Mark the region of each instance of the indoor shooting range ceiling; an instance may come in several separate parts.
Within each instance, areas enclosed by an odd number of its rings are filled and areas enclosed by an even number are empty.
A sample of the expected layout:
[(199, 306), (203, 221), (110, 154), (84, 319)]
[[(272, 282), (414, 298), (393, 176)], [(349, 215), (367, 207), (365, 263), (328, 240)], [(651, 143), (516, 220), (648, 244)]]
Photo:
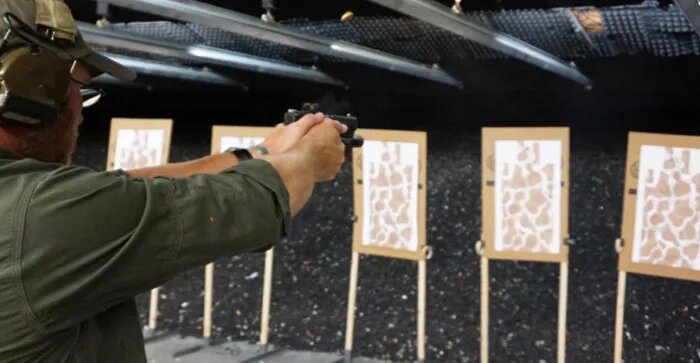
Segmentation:
[(246, 84), (236, 79), (237, 72), (251, 72), (274, 78), (301, 80), (336, 87), (348, 87), (349, 79), (356, 77), (357, 65), (445, 85), (456, 90), (464, 87), (459, 68), (464, 61), (488, 61), (515, 59), (542, 72), (549, 73), (584, 87), (595, 83), (575, 64), (578, 60), (630, 56), (675, 57), (700, 55), (700, 39), (692, 22), (696, 5), (683, 1), (608, 1), (606, 7), (595, 1), (526, 1), (515, 7), (512, 1), (437, 2), (432, 0), (381, 0), (347, 1), (335, 6), (310, 6), (316, 2), (264, 1), (229, 2), (206, 0), (110, 0), (82, 2), (69, 1), (88, 43), (123, 61), (144, 75), (235, 86), (247, 89), (255, 88), (255, 84)]

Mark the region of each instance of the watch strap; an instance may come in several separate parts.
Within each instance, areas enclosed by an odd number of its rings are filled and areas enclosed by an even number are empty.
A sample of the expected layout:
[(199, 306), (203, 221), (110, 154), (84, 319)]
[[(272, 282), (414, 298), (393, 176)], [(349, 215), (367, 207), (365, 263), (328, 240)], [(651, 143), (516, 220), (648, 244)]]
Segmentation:
[(251, 154), (247, 149), (241, 148), (231, 147), (233, 148), (226, 149), (225, 153), (226, 152), (233, 154), (237, 158), (239, 162), (244, 162), (244, 161), (252, 159), (252, 155)]

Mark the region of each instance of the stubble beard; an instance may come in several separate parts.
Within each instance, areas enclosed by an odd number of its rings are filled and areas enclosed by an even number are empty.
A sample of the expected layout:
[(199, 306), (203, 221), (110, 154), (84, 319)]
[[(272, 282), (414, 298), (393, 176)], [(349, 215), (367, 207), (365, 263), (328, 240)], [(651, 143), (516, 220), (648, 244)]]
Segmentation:
[(79, 117), (70, 113), (63, 109), (59, 114), (55, 122), (50, 122), (37, 126), (17, 125), (11, 126), (9, 131), (16, 136), (16, 152), (23, 156), (50, 163), (70, 164), (72, 156), (75, 150), (77, 142)]

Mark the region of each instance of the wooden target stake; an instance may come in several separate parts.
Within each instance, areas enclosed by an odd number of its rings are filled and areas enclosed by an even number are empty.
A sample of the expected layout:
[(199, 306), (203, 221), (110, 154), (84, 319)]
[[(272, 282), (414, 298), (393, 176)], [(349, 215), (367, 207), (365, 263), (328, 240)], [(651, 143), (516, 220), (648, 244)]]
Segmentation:
[(614, 348), (614, 363), (620, 363), (622, 360), (623, 333), (624, 315), (624, 308), (626, 284), (626, 271), (619, 271), (618, 276), (618, 285), (616, 307), (616, 316)]
[(480, 300), (481, 304), (480, 347), (480, 361), (483, 363), (487, 363), (489, 358), (488, 354), (489, 350), (489, 262), (487, 257), (483, 253), (482, 241), (478, 241), (476, 247), (477, 253), (481, 255), (480, 259), (481, 271), (481, 296)]
[(566, 339), (567, 306), (568, 286), (568, 261), (560, 263), (560, 280), (559, 297), (558, 320), (558, 333), (557, 356), (557, 363), (565, 363)]
[[(624, 320), (626, 285), (626, 271), (622, 270), (619, 270), (618, 275), (618, 285), (616, 303), (615, 335), (614, 342), (614, 363), (621, 363), (622, 359), (623, 338)], [(615, 246), (616, 252), (621, 253), (622, 251), (622, 239), (616, 239)]]
[(211, 338), (212, 322), (213, 289), (214, 267), (214, 263), (210, 263), (205, 266), (205, 280), (204, 303), (203, 330), (203, 338)]
[(426, 284), (427, 276), (426, 260), (425, 259), (418, 261), (418, 291), (417, 314), (417, 354), (418, 362), (423, 363), (425, 360), (425, 329), (426, 321), (425, 323), (426, 315)]
[(148, 326), (151, 331), (153, 331), (156, 329), (157, 321), (158, 306), (159, 292), (159, 288), (155, 288), (151, 290), (150, 297), (149, 318), (149, 322)]
[(359, 265), (359, 253), (353, 251), (352, 256), (350, 279), (349, 288), (347, 316), (346, 325), (345, 354), (345, 361), (349, 363), (352, 359), (352, 352), (354, 328), (354, 321), (356, 302), (356, 296)]
[(265, 258), (264, 272), (263, 293), (262, 300), (260, 342), (267, 350), (269, 331), (269, 319), (271, 296), (273, 271), (274, 253), (274, 248), (270, 248), (266, 253)]

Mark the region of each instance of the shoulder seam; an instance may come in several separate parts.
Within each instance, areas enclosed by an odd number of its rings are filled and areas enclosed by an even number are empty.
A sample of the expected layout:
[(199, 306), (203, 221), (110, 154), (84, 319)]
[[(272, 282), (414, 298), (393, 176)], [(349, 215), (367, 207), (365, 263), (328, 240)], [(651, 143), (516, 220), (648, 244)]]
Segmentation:
[(175, 264), (181, 251), (182, 247), (182, 243), (184, 238), (183, 223), (182, 212), (177, 204), (176, 199), (172, 185), (169, 190), (171, 197), (171, 203), (173, 207), (177, 213), (177, 217), (173, 218), (177, 224), (176, 228), (177, 232), (176, 239), (175, 237), (176, 246), (174, 250), (170, 259), (164, 264), (163, 269), (164, 272), (170, 271), (171, 267)]
[(14, 284), (15, 291), (22, 302), (21, 309), (26, 320), (31, 327), (42, 336), (49, 334), (46, 329), (39, 320), (32, 309), (25, 291), (22, 270), (22, 246), (24, 239), (24, 231), (29, 205), (32, 197), (41, 183), (49, 177), (52, 173), (48, 173), (43, 178), (35, 182), (33, 186), (25, 191), (22, 195), (20, 199), (17, 211), (12, 222), (15, 239), (13, 247), (13, 264), (16, 280)]

